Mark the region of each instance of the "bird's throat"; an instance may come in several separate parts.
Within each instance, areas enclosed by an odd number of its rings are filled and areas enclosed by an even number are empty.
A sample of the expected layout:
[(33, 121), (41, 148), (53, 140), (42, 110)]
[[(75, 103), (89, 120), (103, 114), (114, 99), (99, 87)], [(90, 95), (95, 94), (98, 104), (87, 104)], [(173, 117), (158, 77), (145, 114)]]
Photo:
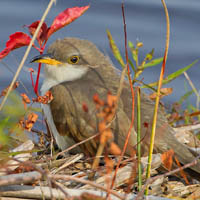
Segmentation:
[(45, 66), (44, 70), (45, 76), (41, 89), (42, 96), (43, 95), (52, 87), (63, 82), (72, 81), (79, 79), (87, 73), (88, 69), (84, 67), (81, 66), (79, 67), (71, 65), (65, 66), (67, 65), (62, 66), (58, 66), (46, 65)]

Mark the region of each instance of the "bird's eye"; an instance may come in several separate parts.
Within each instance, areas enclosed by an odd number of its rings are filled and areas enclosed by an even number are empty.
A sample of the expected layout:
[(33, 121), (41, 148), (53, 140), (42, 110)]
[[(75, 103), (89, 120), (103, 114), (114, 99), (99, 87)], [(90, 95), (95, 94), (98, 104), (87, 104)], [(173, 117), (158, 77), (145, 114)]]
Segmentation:
[(68, 63), (71, 64), (77, 64), (79, 61), (79, 56), (75, 55), (68, 58)]

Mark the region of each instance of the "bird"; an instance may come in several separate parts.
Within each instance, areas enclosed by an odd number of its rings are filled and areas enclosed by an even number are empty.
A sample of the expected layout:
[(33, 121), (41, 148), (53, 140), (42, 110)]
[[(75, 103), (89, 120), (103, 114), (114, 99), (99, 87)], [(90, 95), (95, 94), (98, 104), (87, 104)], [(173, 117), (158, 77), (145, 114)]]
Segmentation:
[[(96, 108), (93, 98), (96, 93), (101, 99), (105, 100), (109, 92), (115, 96), (119, 87), (120, 77), (120, 70), (115, 67), (110, 60), (110, 58), (102, 53), (95, 44), (87, 40), (71, 37), (67, 37), (63, 39), (58, 39), (49, 46), (46, 54), (42, 54), (33, 58), (30, 63), (44, 63), (44, 79), (41, 88), (41, 94), (44, 95), (48, 90), (53, 94), (53, 100), (49, 103), (42, 106), (47, 123), (52, 133), (59, 148), (64, 150), (71, 146), (88, 138), (98, 132), (98, 127), (99, 119), (97, 115)], [(185, 164), (191, 162), (195, 159), (196, 153), (189, 150), (187, 146), (179, 142), (174, 135), (174, 129), (168, 124), (165, 113), (160, 105), (158, 112), (154, 149), (154, 153), (163, 153), (171, 149), (173, 150), (180, 163)], [(115, 117), (111, 122), (110, 127), (114, 135), (114, 142), (122, 149), (131, 123), (132, 101), (132, 96), (129, 83), (125, 79), (117, 107)], [(142, 155), (147, 155), (149, 150), (150, 137), (154, 112), (154, 101), (150, 100), (147, 94), (141, 91), (141, 139)], [(95, 156), (98, 146), (98, 142), (95, 138), (80, 145), (71, 151), (75, 153), (83, 152), (90, 156)], [(131, 135), (128, 142), (128, 147), (126, 151), (126, 155), (131, 155), (131, 151), (136, 147), (137, 127), (137, 103), (135, 94), (135, 112), (134, 127), (131, 132)], [(190, 167), (195, 173), (200, 174), (200, 161), (198, 160), (196, 165)], [(88, 106), (88, 112), (84, 112), (83, 103)]]

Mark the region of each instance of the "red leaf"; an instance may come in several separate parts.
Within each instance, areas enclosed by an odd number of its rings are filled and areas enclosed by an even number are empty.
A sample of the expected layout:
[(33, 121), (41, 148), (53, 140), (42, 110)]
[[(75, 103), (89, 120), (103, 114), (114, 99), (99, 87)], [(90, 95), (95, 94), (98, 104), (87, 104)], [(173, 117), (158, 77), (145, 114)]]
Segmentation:
[(69, 24), (76, 19), (82, 15), (90, 6), (88, 5), (89, 6), (79, 7), (68, 8), (59, 14), (54, 20), (52, 24), (49, 28), (48, 32), (47, 37), (48, 38), (55, 32), (60, 29)]
[(149, 123), (145, 122), (143, 123), (145, 124), (143, 124), (145, 128), (148, 128), (149, 127)]
[[(41, 46), (43, 42), (47, 39), (47, 32), (48, 28), (45, 22), (44, 22), (41, 27), (37, 36), (37, 40), (40, 46)], [(30, 25), (28, 26), (27, 26), (29, 30), (29, 32), (31, 35), (35, 35), (34, 34), (40, 22), (39, 20), (34, 22)]]
[(87, 113), (88, 113), (88, 109), (89, 111), (87, 104), (85, 103), (83, 103), (82, 106), (83, 111)]
[(8, 55), (10, 52), (11, 51), (15, 49), (20, 48), (20, 47), (29, 45), (29, 44), (31, 40), (30, 36), (29, 36), (26, 34), (22, 32), (17, 32), (9, 36), (10, 39), (6, 42), (6, 48), (4, 50), (0, 52), (0, 59), (1, 59)]

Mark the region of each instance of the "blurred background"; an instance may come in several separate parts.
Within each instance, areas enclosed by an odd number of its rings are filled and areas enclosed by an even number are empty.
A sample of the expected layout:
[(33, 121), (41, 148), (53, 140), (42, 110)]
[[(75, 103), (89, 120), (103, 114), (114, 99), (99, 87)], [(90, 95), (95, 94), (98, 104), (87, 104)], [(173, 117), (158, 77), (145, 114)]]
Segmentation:
[[(71, 24), (56, 32), (49, 40), (47, 45), (57, 38), (72, 37), (78, 37), (90, 40), (96, 44), (105, 54), (109, 55), (116, 66), (120, 67), (113, 57), (111, 52), (106, 34), (106, 29), (109, 29), (111, 33), (122, 53), (124, 56), (124, 37), (121, 6), (121, 0), (95, 0), (91, 1), (87, 0), (57, 0), (56, 4), (51, 10), (47, 17), (46, 22), (49, 27), (54, 18), (62, 11), (69, 7), (91, 5), (88, 11), (82, 16)], [(200, 57), (200, 0), (166, 0), (169, 12), (171, 27), (171, 33), (169, 53), (165, 75), (169, 74), (192, 63), (192, 62)], [(164, 53), (165, 44), (166, 24), (164, 10), (160, 0), (125, 0), (125, 12), (126, 18), (128, 39), (135, 44), (137, 40), (143, 42), (144, 47), (140, 49), (141, 59), (153, 48), (155, 48), (155, 57), (162, 57)], [(29, 32), (23, 25), (28, 25), (35, 21), (40, 19), (49, 1), (47, 0), (0, 0), (0, 52), (4, 49), (6, 41), (9, 39), (9, 35), (17, 31)], [(27, 47), (23, 47), (14, 51), (0, 62), (0, 91), (9, 85)], [(164, 87), (173, 87), (174, 92), (163, 100), (168, 103), (177, 101), (186, 92), (186, 88), (191, 89), (183, 75)], [(27, 68), (32, 67), (37, 71), (37, 64), (29, 64), (30, 59), (34, 56), (39, 54), (36, 50), (32, 49), (24, 68), (21, 73), (19, 78), (24, 84), (28, 90), (30, 96), (34, 96), (29, 74)], [(140, 78), (144, 78), (144, 83), (149, 83), (158, 80), (160, 72), (161, 65), (156, 67), (147, 69)], [(190, 69), (188, 73), (194, 84), (199, 90), (200, 65), (199, 61), (195, 66)], [(189, 99), (195, 104), (195, 95)], [(24, 92), (24, 90), (20, 85), (20, 90)], [(40, 84), (43, 82), (41, 77)]]

